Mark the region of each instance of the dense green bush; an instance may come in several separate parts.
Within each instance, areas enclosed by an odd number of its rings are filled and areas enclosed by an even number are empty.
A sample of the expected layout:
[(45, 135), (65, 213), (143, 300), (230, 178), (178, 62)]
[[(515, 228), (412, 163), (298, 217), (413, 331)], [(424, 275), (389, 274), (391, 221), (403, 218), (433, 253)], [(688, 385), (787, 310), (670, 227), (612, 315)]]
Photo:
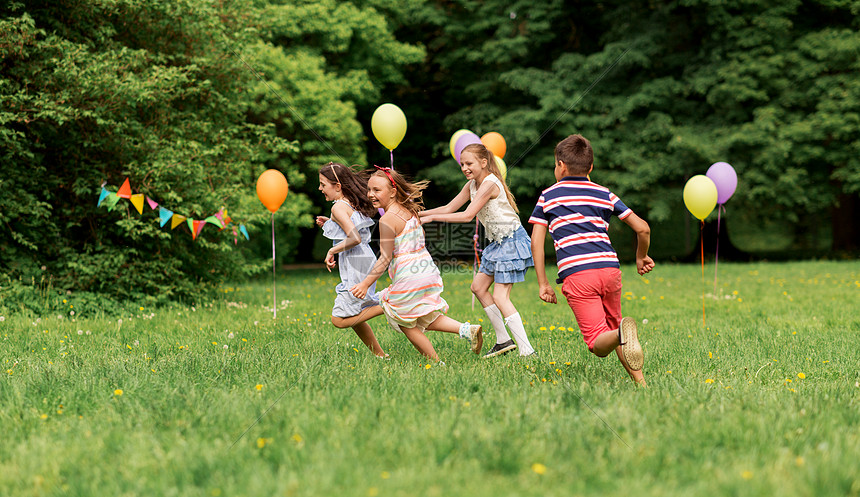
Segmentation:
[[(269, 218), (256, 199), (253, 182), (266, 167), (282, 170), (292, 182), (302, 183), (293, 161), (298, 145), (278, 135), (273, 125), (247, 122), (257, 76), (242, 64), (244, 49), (257, 39), (244, 23), (247, 4), (227, 1), (216, 7), (190, 0), (145, 2), (121, 1), (18, 3), (0, 9), (0, 156), (0, 224), (0, 271), (7, 273), (0, 294), (5, 301), (18, 299), (12, 288), (48, 277), (57, 291), (93, 292), (121, 299), (160, 301), (197, 295), (214, 283), (251, 274), (266, 265), (234, 247), (232, 231), (207, 227), (194, 242), (186, 226), (159, 228), (157, 212), (146, 207), (142, 216), (124, 199), (113, 212), (96, 206), (102, 182), (113, 192), (129, 177), (134, 193), (144, 193), (175, 212), (200, 220), (226, 206), (235, 220), (250, 225), (253, 237), (265, 236)], [(276, 216), (284, 229), (309, 221), (307, 200), (295, 194)]]

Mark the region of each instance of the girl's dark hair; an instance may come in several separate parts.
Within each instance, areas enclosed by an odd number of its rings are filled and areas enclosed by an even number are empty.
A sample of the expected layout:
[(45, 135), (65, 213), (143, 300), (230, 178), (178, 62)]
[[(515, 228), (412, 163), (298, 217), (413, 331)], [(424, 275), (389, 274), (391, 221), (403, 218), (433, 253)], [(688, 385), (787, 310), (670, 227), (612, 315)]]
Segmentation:
[(497, 164), (495, 154), (482, 144), (473, 143), (466, 146), (462, 151), (472, 153), (479, 159), (486, 160), (488, 171), (499, 179), (502, 184), (506, 196), (509, 203), (515, 212), (519, 213), (515, 198), (508, 186)]
[(426, 180), (413, 183), (406, 180), (404, 176), (393, 170), (386, 168), (386, 170), (377, 170), (370, 175), (384, 178), (387, 183), (395, 188), (395, 201), (417, 216), (417, 213), (424, 210), (422, 192), (429, 185), (430, 181)]
[(367, 179), (365, 173), (357, 172), (351, 168), (338, 163), (331, 162), (320, 169), (319, 173), (332, 183), (341, 185), (341, 191), (344, 197), (355, 210), (366, 216), (371, 217), (377, 212), (367, 195)]

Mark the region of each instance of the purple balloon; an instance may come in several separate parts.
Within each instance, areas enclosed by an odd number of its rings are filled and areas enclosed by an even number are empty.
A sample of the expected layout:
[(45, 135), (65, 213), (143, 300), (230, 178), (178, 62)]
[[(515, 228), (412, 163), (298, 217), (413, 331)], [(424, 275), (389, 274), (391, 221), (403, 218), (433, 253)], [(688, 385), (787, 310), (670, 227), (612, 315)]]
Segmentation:
[(466, 133), (457, 140), (454, 148), (455, 154), (455, 158), (458, 164), (460, 163), (460, 155), (463, 149), (467, 146), (471, 144), (480, 144), (482, 143), (479, 136), (474, 133)]
[(706, 176), (713, 181), (717, 188), (718, 193), (717, 204), (723, 204), (731, 197), (735, 191), (737, 186), (737, 176), (735, 171), (731, 165), (725, 162), (715, 162), (707, 171)]

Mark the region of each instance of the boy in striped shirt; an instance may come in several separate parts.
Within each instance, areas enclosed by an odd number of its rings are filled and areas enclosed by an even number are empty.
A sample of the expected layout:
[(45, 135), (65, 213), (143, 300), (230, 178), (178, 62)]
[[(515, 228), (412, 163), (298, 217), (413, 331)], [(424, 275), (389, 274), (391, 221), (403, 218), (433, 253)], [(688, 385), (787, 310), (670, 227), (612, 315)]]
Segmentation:
[(581, 135), (571, 135), (560, 142), (555, 148), (555, 184), (543, 191), (529, 221), (532, 226), (531, 243), (534, 262), (539, 284), (539, 298), (550, 303), (557, 303), (556, 295), (546, 276), (545, 267), (544, 242), (547, 232), (551, 234), (556, 252), (558, 265), (558, 283), (562, 283), (562, 291), (572, 309), (589, 350), (599, 357), (605, 357), (614, 350), (631, 378), (639, 384), (646, 385), (642, 371), (644, 356), (638, 337), (635, 319), (621, 316), (621, 276), (620, 265), (607, 233), (611, 216), (616, 215), (633, 229), (637, 236), (636, 264), (640, 276), (650, 272), (655, 264), (647, 254), (650, 243), (650, 229), (647, 223), (630, 210), (621, 200), (606, 188), (590, 181), (588, 176), (593, 168), (593, 151), (589, 141)]

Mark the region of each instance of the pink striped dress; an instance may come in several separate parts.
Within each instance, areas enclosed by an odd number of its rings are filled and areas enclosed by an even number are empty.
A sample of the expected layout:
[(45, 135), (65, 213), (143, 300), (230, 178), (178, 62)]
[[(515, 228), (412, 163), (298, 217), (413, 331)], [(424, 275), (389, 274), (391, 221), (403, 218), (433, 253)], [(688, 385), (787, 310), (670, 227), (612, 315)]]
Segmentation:
[(402, 232), (395, 237), (394, 244), (393, 258), (389, 266), (389, 275), (391, 279), (391, 285), (378, 293), (380, 303), (389, 323), (395, 330), (401, 331), (399, 327), (424, 329), (440, 315), (448, 311), (448, 304), (441, 296), (443, 285), (441, 275), (425, 246), (425, 236), (424, 231), (417, 217), (412, 217), (407, 222)]

